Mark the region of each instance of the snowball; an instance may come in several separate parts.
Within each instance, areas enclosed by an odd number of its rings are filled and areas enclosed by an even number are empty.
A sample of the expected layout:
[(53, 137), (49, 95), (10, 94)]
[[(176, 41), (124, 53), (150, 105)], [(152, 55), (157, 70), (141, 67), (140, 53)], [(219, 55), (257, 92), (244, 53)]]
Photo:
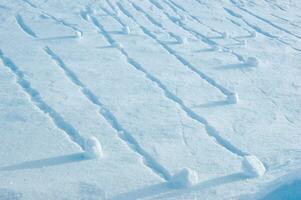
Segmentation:
[(245, 64), (249, 65), (250, 66), (255, 66), (253, 67), (258, 66), (259, 62), (257, 58), (253, 57), (248, 57), (246, 61), (245, 60)]
[(227, 97), (227, 99), (228, 103), (233, 104), (237, 104), (239, 100), (238, 95), (236, 92), (234, 92), (230, 93)]
[(228, 35), (227, 32), (222, 32), (221, 35), (221, 37), (226, 39), (227, 37), (228, 39)]
[(242, 162), (242, 169), (247, 176), (252, 177), (259, 177), (264, 175), (266, 170), (264, 165), (263, 164), (256, 156), (252, 155), (248, 155), (246, 156), (245, 156)]
[(227, 52), (225, 53), (234, 52), (232, 50), (227, 47), (223, 47), (222, 50), (222, 52)]
[(101, 145), (99, 141), (96, 137), (91, 137), (87, 139), (86, 138), (84, 146), (85, 156), (88, 158), (99, 158), (103, 156), (103, 153)]
[(89, 21), (91, 21), (91, 15), (89, 14), (86, 15), (86, 20)]
[(186, 20), (186, 16), (182, 15), (181, 14), (180, 18), (183, 22), (184, 21)]
[(83, 36), (82, 32), (77, 30), (76, 32), (76, 36), (79, 38), (81, 38)]
[(123, 26), (123, 33), (126, 34), (130, 34), (130, 27), (129, 26), (125, 26), (124, 28)]
[(123, 48), (121, 44), (117, 42), (114, 42), (112, 45), (112, 47), (119, 48), (119, 49)]
[(257, 35), (255, 31), (254, 30), (251, 34), (251, 37), (255, 38)]
[(187, 39), (188, 38), (179, 36), (178, 38), (178, 42), (181, 44), (187, 43)]
[(218, 52), (222, 51), (221, 47), (217, 45), (213, 45), (212, 47), (212, 51), (220, 51)]
[(188, 168), (184, 168), (174, 175), (170, 181), (171, 186), (175, 188), (186, 188), (194, 185), (198, 183), (198, 176), (197, 172)]
[(240, 42), (239, 40), (240, 45), (246, 45), (246, 41), (245, 40), (241, 40)]

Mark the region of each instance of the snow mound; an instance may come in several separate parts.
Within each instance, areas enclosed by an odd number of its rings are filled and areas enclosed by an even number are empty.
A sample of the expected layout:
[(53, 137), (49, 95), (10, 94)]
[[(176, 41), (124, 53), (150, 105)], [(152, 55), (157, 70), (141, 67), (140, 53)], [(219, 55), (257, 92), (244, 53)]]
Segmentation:
[(197, 172), (193, 170), (188, 168), (184, 168), (174, 175), (170, 181), (171, 186), (175, 188), (186, 188), (194, 185), (198, 183), (198, 174)]
[(220, 52), (224, 50), (219, 46), (217, 45), (213, 45), (212, 47), (212, 51), (217, 51)]
[(76, 35), (79, 39), (80, 38), (83, 36), (83, 33), (80, 31), (76, 31)]
[(236, 92), (234, 92), (230, 93), (227, 97), (227, 99), (228, 103), (233, 104), (237, 104), (239, 100), (238, 95)]
[(178, 39), (179, 44), (184, 44), (188, 42), (187, 38), (183, 36), (179, 36)]
[(124, 28), (123, 26), (123, 33), (127, 35), (130, 34), (131, 30), (130, 32), (130, 27), (129, 26), (125, 26)]
[(265, 166), (263, 164), (256, 156), (252, 155), (249, 155), (245, 156), (242, 162), (242, 168), (246, 176), (247, 175), (249, 177), (259, 177), (264, 175), (266, 171)]
[(255, 38), (257, 35), (255, 31), (254, 30), (251, 34), (251, 37)]
[(221, 35), (222, 38), (227, 39), (228, 37), (228, 36), (227, 32), (222, 32)]
[(111, 47), (112, 45), (112, 47), (120, 49), (124, 47), (120, 44), (121, 43), (115, 42), (113, 43), (112, 43)]
[(94, 159), (92, 158), (98, 158), (103, 157), (103, 153), (101, 145), (98, 139), (97, 138), (93, 136), (87, 139), (86, 140), (84, 145), (85, 155), (88, 158)]
[(248, 57), (245, 63), (246, 64), (250, 66), (256, 67), (257, 65), (258, 67), (259, 62), (257, 58), (253, 57)]

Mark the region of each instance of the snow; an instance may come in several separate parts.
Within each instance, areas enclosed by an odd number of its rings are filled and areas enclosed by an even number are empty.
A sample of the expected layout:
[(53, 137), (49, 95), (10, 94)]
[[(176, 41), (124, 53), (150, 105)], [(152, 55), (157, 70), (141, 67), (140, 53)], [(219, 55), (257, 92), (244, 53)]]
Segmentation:
[(28, 0), (0, 0), (0, 199), (149, 199), (173, 200), (177, 199), (240, 200), (276, 200), (280, 198), (300, 199), (300, 193), (296, 188), (300, 187), (301, 149), (300, 145), (301, 115), (301, 34), (300, 1), (259, 1), (217, 0), (209, 1), (191, 0), (187, 1), (175, 0), (54, 0), (50, 1)]
[(259, 62), (258, 59), (257, 59), (254, 57), (248, 57), (246, 61), (246, 64), (249, 66), (254, 67), (258, 66)]
[(238, 94), (235, 92), (231, 92), (228, 96), (227, 101), (228, 99), (228, 103), (233, 104), (237, 104), (239, 101)]
[(250, 177), (259, 177), (264, 175), (266, 171), (265, 166), (263, 164), (256, 156), (252, 155), (248, 155), (244, 157), (242, 164), (242, 168), (246, 175)]
[(170, 181), (171, 186), (175, 188), (185, 188), (190, 187), (197, 184), (199, 180), (198, 179), (198, 174), (197, 172), (193, 170), (188, 168), (185, 168), (181, 170), (174, 175), (173, 176)]
[(300, 189), (301, 183), (301, 168), (298, 169), (293, 171), (285, 175), (284, 175), (273, 181), (266, 186), (259, 192), (255, 194), (246, 197), (244, 198), (248, 199), (273, 200), (288, 199), (296, 200), (301, 198), (301, 193)]
[(85, 140), (84, 150), (85, 152), (85, 156), (89, 158), (99, 158), (103, 157), (103, 153), (101, 145), (98, 139), (97, 138), (92, 136), (92, 137), (89, 138)]
[(129, 26), (125, 26), (123, 29), (123, 32), (126, 34), (130, 34), (131, 30), (130, 32), (130, 27)]

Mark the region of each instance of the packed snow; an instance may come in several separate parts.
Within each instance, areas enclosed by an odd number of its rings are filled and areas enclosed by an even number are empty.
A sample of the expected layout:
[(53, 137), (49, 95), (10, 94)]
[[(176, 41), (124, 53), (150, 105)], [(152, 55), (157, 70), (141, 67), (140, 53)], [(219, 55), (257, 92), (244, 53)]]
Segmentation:
[(97, 138), (93, 137), (91, 137), (85, 140), (84, 152), (85, 150), (85, 156), (88, 158), (99, 158), (103, 157), (103, 153), (101, 145)]
[(301, 1), (262, 0), (186, 0), (0, 0), (0, 200), (66, 199), (113, 200), (153, 200), (157, 199), (166, 200), (297, 200), (301, 199), (301, 144)]

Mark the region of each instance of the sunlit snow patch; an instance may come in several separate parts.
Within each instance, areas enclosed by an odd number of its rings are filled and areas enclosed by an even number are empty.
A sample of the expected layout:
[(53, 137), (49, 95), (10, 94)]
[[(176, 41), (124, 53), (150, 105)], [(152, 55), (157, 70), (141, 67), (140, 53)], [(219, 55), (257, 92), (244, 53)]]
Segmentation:
[(228, 36), (227, 32), (222, 32), (221, 35), (221, 37), (225, 39), (229, 37)]

